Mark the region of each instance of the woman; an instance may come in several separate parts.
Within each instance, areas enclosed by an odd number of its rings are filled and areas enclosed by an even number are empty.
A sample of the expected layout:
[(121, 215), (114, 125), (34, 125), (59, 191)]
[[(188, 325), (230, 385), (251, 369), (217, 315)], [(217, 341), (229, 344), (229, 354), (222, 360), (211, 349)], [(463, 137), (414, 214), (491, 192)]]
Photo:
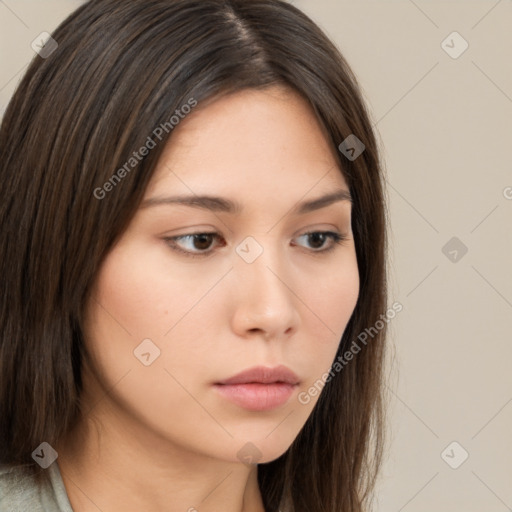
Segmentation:
[(0, 357), (1, 510), (114, 511), (351, 512), (367, 510), (381, 457), (383, 436), (381, 386), (385, 325), (369, 338), (361, 335), (386, 312), (385, 265), (385, 214), (383, 182), (375, 138), (355, 79), (340, 53), (313, 22), (290, 4), (277, 0), (92, 0), (75, 11), (54, 33), (46, 51), (35, 58), (8, 107), (0, 130), (0, 210), (2, 287)]

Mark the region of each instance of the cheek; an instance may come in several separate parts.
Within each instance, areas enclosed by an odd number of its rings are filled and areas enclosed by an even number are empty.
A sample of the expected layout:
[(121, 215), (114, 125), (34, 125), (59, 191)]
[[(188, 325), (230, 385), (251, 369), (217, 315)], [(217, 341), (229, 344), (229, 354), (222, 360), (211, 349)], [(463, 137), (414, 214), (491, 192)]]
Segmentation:
[(141, 363), (135, 358), (134, 351), (144, 340), (150, 339), (157, 347), (161, 346), (162, 334), (169, 329), (170, 321), (168, 317), (173, 305), (168, 302), (170, 294), (160, 271), (148, 252), (144, 258), (137, 257), (137, 251), (131, 251), (129, 247), (118, 246), (112, 250), (104, 261), (98, 273), (87, 308), (85, 337), (87, 341), (88, 348), (102, 371), (114, 381)]
[(161, 339), (172, 327), (197, 301), (205, 284), (196, 283), (176, 265), (170, 265), (165, 259), (165, 251), (160, 247), (147, 245), (139, 248), (135, 243), (126, 247), (120, 247), (112, 251), (104, 262), (100, 270), (93, 295), (97, 302), (93, 323), (110, 335), (117, 335), (122, 338), (128, 334), (133, 341), (147, 339)]
[(88, 347), (98, 364), (109, 376), (110, 380), (118, 379), (133, 367), (139, 370), (142, 365), (136, 357), (139, 352), (146, 354), (149, 347), (151, 360), (154, 352), (158, 356), (149, 368), (186, 369), (199, 366), (197, 354), (204, 353), (203, 340), (197, 336), (198, 326), (203, 332), (209, 323), (220, 317), (219, 306), (208, 293), (224, 273), (226, 269), (218, 269), (206, 276), (175, 264), (171, 266), (163, 248), (146, 244), (140, 248), (134, 241), (112, 249), (100, 268), (88, 307), (86, 321), (86, 336)]
[(332, 327), (337, 333), (341, 327), (343, 331), (356, 305), (359, 293), (359, 276), (356, 261), (343, 268), (337, 275), (333, 275), (330, 281), (326, 286), (323, 296), (318, 299), (322, 302), (323, 310), (331, 321)]
[(300, 298), (307, 306), (304, 310), (302, 317), (303, 325), (307, 333), (304, 339), (306, 344), (303, 348), (305, 353), (309, 354), (310, 368), (309, 376), (314, 380), (318, 378), (325, 372), (329, 370), (338, 349), (340, 341), (358, 300), (360, 285), (356, 256), (354, 251), (332, 270), (303, 281), (301, 289)]
[[(166, 265), (158, 251), (145, 250), (143, 259), (138, 251), (125, 247), (112, 250), (99, 271), (87, 311), (85, 335), (87, 347), (91, 354), (102, 387), (109, 389), (114, 400), (133, 416), (141, 418), (155, 430), (163, 432), (178, 432), (183, 439), (192, 434), (197, 425), (208, 425), (211, 420), (184, 389), (193, 389), (195, 372), (190, 372), (190, 368), (198, 369), (197, 351), (193, 351), (188, 341), (193, 327), (199, 324), (195, 306), (211, 284), (204, 278), (201, 283), (191, 283), (190, 275), (173, 269)], [(149, 353), (150, 365), (144, 365), (142, 353)], [(180, 411), (179, 418), (175, 413), (176, 409)]]
[(309, 318), (316, 317), (316, 321), (323, 327), (319, 333), (325, 334), (329, 333), (337, 336), (342, 334), (352, 314), (358, 299), (360, 282), (355, 252), (346, 255), (321, 273), (316, 273), (302, 280), (301, 293), (301, 298), (311, 311)]

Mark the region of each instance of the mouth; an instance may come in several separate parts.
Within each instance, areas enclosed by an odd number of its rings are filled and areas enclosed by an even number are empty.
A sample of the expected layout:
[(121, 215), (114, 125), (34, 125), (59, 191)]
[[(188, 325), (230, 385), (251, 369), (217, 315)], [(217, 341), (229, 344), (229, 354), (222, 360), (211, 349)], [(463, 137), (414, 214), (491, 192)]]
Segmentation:
[(300, 382), (299, 378), (289, 369), (282, 365), (275, 368), (270, 368), (259, 366), (244, 371), (232, 377), (214, 384), (214, 388), (218, 391), (221, 396), (235, 404), (245, 409), (253, 411), (262, 411), (271, 410), (286, 404)]

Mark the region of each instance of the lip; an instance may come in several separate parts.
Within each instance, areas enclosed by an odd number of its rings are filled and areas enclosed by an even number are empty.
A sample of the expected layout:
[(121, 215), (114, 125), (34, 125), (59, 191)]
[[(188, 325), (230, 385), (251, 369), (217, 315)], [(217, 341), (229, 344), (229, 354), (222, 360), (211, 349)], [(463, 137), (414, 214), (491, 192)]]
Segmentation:
[(261, 366), (254, 367), (243, 371), (228, 379), (219, 382), (216, 384), (225, 385), (231, 385), (257, 383), (263, 384), (284, 383), (294, 385), (299, 384), (299, 379), (296, 374), (284, 365), (279, 365), (279, 366), (272, 368)]
[(260, 366), (251, 368), (240, 373), (228, 379), (215, 383), (214, 387), (224, 398), (245, 409), (253, 411), (260, 411), (271, 410), (283, 405), (288, 401), (299, 383), (299, 379), (295, 373), (285, 366), (281, 365), (275, 368), (271, 368)]

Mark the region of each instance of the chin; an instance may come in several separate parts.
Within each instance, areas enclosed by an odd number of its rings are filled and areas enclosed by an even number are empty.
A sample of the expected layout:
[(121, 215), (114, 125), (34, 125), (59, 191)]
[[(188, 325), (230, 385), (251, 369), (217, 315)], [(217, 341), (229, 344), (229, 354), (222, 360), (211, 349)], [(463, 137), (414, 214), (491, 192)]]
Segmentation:
[(234, 455), (233, 462), (240, 462), (251, 465), (254, 464), (262, 464), (271, 462), (282, 456), (289, 448), (293, 442), (294, 439), (290, 439), (289, 442), (277, 442), (268, 438), (262, 437), (260, 440), (256, 439), (246, 439), (242, 441), (237, 441)]

